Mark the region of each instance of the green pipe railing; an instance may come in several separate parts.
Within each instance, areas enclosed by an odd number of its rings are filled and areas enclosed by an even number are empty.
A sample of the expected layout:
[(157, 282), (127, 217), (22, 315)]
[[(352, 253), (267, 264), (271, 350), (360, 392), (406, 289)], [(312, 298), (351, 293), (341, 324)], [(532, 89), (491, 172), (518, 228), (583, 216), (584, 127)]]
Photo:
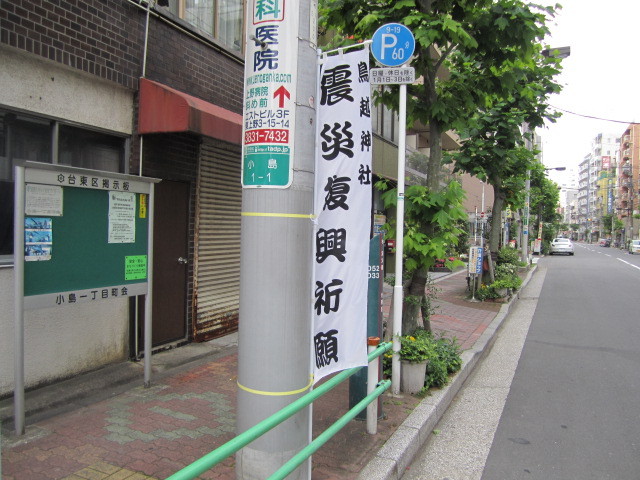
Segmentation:
[(314, 453), (343, 428), (347, 423), (353, 419), (373, 401), (391, 386), (391, 380), (383, 380), (378, 385), (373, 392), (365, 397), (342, 417), (321, 434), (306, 447), (293, 457), (272, 475), (267, 480), (281, 480), (287, 477), (291, 473), (310, 456)]
[[(355, 367), (341, 372), (310, 392), (232, 439), (226, 443), (170, 476), (165, 480), (193, 480), (199, 475), (212, 468), (250, 443), (289, 418), (338, 385), (364, 367)], [(370, 399), (373, 394), (367, 396), (353, 408), (349, 412), (344, 418), (348, 416), (360, 406), (365, 400), (369, 399), (364, 407), (385, 391), (389, 386), (384, 381), (373, 391), (379, 393)], [(381, 344), (367, 356), (369, 363), (392, 348), (392, 342)], [(281, 470), (290, 462), (300, 454), (298, 454), (283, 466)], [(340, 428), (349, 421), (345, 420)], [(312, 452), (302, 459), (303, 462)], [(354, 417), (361, 409), (356, 411)], [(327, 437), (324, 443), (331, 437)], [(342, 419), (335, 424), (341, 423)], [(387, 387), (381, 389), (382, 385)], [(336, 431), (330, 436), (335, 435)], [(313, 442), (307, 447), (312, 446)]]

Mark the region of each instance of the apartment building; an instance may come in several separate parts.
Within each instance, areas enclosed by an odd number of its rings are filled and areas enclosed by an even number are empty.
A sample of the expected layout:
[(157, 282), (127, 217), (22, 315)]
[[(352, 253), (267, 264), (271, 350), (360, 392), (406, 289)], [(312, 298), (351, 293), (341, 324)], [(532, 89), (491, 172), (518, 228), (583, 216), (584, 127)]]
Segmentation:
[(601, 223), (602, 216), (613, 212), (614, 205), (613, 200), (613, 195), (615, 191), (616, 161), (620, 147), (620, 140), (616, 135), (600, 133), (594, 138), (590, 151), (579, 165), (578, 172), (577, 212), (576, 219), (579, 226), (579, 239), (587, 241), (596, 241), (602, 234), (603, 229)]
[(640, 226), (640, 221), (634, 218), (640, 211), (639, 187), (640, 171), (640, 125), (632, 124), (625, 129), (620, 139), (619, 167), (617, 173), (617, 185), (615, 203), (615, 207), (618, 218), (624, 223), (624, 230), (621, 236), (621, 240), (624, 244), (630, 240), (640, 238), (638, 230)]

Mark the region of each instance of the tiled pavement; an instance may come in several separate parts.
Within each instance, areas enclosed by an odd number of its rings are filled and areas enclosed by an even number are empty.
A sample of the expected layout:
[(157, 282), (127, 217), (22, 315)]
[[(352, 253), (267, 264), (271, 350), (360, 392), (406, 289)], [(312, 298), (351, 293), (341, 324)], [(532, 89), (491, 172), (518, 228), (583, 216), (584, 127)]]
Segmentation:
[[(235, 423), (237, 354), (232, 354), (204, 362), (154, 382), (152, 388), (137, 387), (102, 401), (29, 425), (25, 437), (17, 438), (4, 428), (2, 442), (2, 478), (7, 480), (76, 479), (160, 479), (166, 477), (234, 437)], [(349, 479), (355, 477), (419, 402), (419, 398), (407, 395), (394, 397), (384, 394), (382, 411), (387, 417), (380, 421), (377, 435), (366, 435), (364, 422), (352, 421), (313, 456), (313, 480)], [(500, 304), (472, 303), (466, 300), (466, 283), (464, 272), (438, 278), (437, 286), (440, 290), (435, 313), (431, 318), (433, 330), (457, 338), (465, 350), (471, 346), (497, 314)], [(314, 435), (322, 432), (348, 410), (348, 381), (314, 403)], [(235, 479), (234, 461), (233, 456), (198, 478), (207, 479)], [(391, 287), (384, 287), (384, 313), (388, 315)]]

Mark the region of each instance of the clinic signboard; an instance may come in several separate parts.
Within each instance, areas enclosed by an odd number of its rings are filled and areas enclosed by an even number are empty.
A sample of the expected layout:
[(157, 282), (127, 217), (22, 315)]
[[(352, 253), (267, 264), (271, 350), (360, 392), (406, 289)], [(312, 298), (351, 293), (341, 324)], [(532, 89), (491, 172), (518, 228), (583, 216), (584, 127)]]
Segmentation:
[(249, 4), (247, 56), (246, 54), (243, 117), (242, 171), (242, 188), (286, 188), (292, 184), (292, 163), (294, 151), (294, 138), (298, 40), (297, 40), (299, 9), (298, 2), (289, 1), (266, 2), (251, 0)]

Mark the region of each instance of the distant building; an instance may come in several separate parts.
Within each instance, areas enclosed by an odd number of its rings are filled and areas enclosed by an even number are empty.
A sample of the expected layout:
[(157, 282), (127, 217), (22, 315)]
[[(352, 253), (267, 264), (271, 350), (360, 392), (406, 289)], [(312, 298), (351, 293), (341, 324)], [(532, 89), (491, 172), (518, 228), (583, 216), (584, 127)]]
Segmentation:
[(620, 139), (621, 145), (619, 155), (619, 166), (617, 174), (617, 185), (615, 202), (615, 206), (618, 217), (624, 223), (624, 230), (620, 236), (620, 240), (624, 242), (633, 239), (639, 239), (638, 227), (640, 226), (640, 220), (634, 219), (634, 215), (638, 214), (639, 208), (639, 200), (638, 182), (640, 178), (640, 125), (636, 124), (630, 124)]
[(614, 209), (613, 195), (615, 186), (616, 161), (620, 147), (620, 139), (614, 135), (600, 133), (594, 139), (591, 146), (591, 152), (587, 154), (579, 165), (578, 171), (577, 222), (580, 226), (579, 231), (579, 238), (588, 241), (593, 241), (602, 236), (602, 216), (613, 213)]

